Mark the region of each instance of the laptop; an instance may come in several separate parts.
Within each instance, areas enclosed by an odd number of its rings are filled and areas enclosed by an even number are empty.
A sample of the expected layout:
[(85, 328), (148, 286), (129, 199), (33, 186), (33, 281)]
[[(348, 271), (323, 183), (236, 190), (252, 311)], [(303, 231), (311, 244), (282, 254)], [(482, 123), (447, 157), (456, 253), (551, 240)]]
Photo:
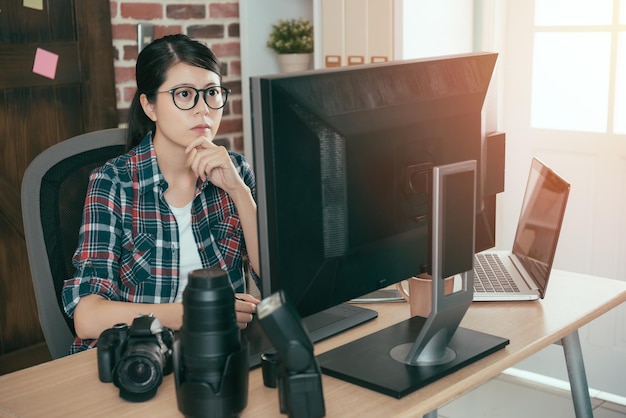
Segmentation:
[(525, 192), (512, 250), (508, 251), (495, 251), (489, 250), (478, 253), (474, 258), (474, 301), (507, 301), (544, 299), (568, 199), (570, 188), (570, 184), (537, 158), (533, 158)]

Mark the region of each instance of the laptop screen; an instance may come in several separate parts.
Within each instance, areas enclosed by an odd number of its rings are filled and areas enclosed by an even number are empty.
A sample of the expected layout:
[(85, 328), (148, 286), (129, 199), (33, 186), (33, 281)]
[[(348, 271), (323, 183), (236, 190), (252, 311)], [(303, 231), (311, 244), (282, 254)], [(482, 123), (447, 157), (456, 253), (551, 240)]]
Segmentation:
[(513, 246), (513, 252), (522, 263), (527, 271), (533, 278), (540, 291), (540, 296), (543, 298), (554, 258), (570, 189), (570, 184), (539, 160), (533, 157), (529, 176)]

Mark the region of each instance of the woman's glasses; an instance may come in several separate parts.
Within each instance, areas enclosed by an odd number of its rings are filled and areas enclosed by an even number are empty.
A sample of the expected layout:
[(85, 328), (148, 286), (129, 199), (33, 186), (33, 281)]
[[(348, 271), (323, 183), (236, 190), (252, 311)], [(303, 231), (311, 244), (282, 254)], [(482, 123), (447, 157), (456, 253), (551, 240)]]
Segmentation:
[(201, 92), (205, 102), (209, 108), (216, 110), (220, 109), (225, 106), (230, 89), (222, 86), (212, 86), (205, 89), (198, 89), (188, 86), (177, 87), (167, 91), (157, 92), (160, 93), (170, 93), (174, 102), (175, 106), (181, 110), (189, 110), (195, 107), (198, 102)]

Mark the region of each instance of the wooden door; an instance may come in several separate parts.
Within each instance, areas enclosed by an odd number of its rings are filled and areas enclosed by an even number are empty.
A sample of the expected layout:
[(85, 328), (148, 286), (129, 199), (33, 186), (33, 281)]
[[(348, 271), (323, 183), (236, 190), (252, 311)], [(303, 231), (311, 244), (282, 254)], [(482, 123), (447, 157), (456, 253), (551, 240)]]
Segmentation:
[[(28, 164), (35, 156), (50, 146), (80, 133), (117, 126), (110, 6), (109, 0), (65, 0), (43, 1), (43, 11), (24, 7), (24, 0), (5, 0), (0, 5), (0, 298), (0, 356), (42, 341), (43, 337), (39, 327), (36, 305), (29, 269), (23, 231), (20, 202), (21, 179)], [(37, 47), (58, 55), (55, 78), (45, 77), (32, 72)]]

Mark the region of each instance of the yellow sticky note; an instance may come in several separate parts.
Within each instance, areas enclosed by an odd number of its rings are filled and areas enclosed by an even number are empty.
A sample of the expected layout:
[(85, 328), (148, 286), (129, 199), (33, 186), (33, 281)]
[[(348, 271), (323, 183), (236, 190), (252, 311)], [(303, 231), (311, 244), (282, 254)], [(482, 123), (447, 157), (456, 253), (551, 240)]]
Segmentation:
[(29, 8), (39, 10), (43, 10), (43, 0), (24, 0), (23, 2), (23, 6)]

